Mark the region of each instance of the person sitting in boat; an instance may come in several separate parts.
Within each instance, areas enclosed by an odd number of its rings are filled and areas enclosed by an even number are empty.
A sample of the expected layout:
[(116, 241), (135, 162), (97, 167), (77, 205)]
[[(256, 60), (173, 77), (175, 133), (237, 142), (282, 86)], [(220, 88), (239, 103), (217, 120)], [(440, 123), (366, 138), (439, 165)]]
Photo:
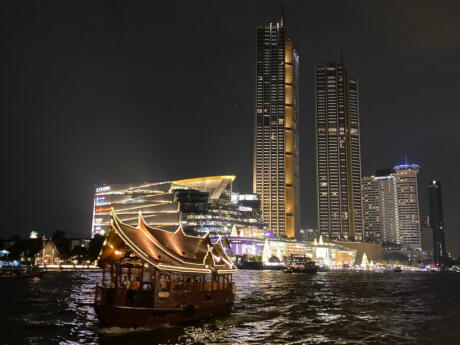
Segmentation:
[(184, 285), (183, 279), (182, 275), (178, 275), (176, 279), (175, 286), (174, 285), (174, 290), (181, 291), (183, 289)]
[(170, 277), (167, 273), (165, 276), (165, 279), (164, 284), (166, 291), (170, 291), (171, 286), (171, 282)]
[(134, 278), (136, 279), (131, 282), (128, 292), (127, 290), (127, 302), (128, 302), (132, 303), (135, 295), (136, 295), (139, 289), (140, 285), (139, 278)]
[(134, 281), (132, 283), (131, 281), (130, 290), (134, 290), (135, 291), (139, 290), (140, 285), (139, 278), (136, 277)]
[(186, 281), (184, 287), (184, 291), (187, 292), (191, 292), (193, 289), (193, 284), (191, 279), (189, 276)]

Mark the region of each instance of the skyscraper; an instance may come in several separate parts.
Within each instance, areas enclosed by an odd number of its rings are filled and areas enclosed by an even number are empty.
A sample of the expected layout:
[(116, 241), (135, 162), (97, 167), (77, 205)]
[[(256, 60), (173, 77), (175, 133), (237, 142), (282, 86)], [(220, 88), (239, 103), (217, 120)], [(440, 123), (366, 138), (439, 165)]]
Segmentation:
[(421, 248), (420, 231), (420, 221), (418, 196), (417, 177), (419, 166), (415, 164), (405, 164), (394, 166), (394, 175), (396, 179), (397, 196), (398, 214), (399, 218), (400, 238), (401, 243), (415, 249), (416, 248)]
[(383, 242), (401, 244), (416, 249), (421, 248), (419, 205), (418, 200), (417, 175), (419, 166), (415, 164), (408, 164), (396, 165), (393, 169), (378, 170), (376, 176), (363, 177), (362, 182), (364, 230), (366, 240), (373, 242)]
[(261, 208), (262, 218), (266, 225), (279, 236), (295, 237), (300, 224), (299, 209), (298, 114), (299, 57), (294, 49), (292, 40), (286, 32), (284, 14), (282, 10), (280, 23), (270, 23), (257, 28), (256, 89), (256, 112), (255, 117), (253, 191), (258, 194), (261, 201)]
[(399, 219), (397, 203), (397, 195), (396, 178), (391, 172), (382, 176), (362, 177), (362, 184), (363, 212), (365, 240), (380, 243), (400, 243)]
[(331, 240), (341, 239), (351, 241), (362, 241), (364, 237), (361, 192), (361, 164), (358, 83), (356, 79), (349, 78), (342, 56), (341, 63), (333, 62), (322, 64), (316, 66), (316, 159), (317, 181), (318, 228), (321, 235)]
[(446, 264), (447, 254), (445, 244), (445, 232), (443, 214), (442, 202), (441, 185), (440, 181), (434, 180), (428, 185), (429, 203), (429, 214), (430, 224), (432, 229), (433, 235), (433, 263), (437, 265), (442, 265)]

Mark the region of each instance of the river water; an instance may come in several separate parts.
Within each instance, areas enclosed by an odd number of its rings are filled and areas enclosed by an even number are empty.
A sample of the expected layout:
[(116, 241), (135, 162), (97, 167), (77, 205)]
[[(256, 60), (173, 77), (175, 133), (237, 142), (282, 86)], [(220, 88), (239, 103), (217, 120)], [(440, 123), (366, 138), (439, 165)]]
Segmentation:
[(232, 314), (183, 326), (174, 326), (155, 328), (121, 329), (116, 327), (106, 328), (99, 326), (93, 307), (94, 286), (101, 274), (97, 272), (49, 272), (38, 284), (27, 278), (0, 278), (0, 344), (239, 344), (423, 344), (460, 345), (460, 273), (410, 273), (322, 272), (315, 275), (301, 274), (288, 274), (278, 271), (239, 271), (234, 277), (237, 287), (237, 297)]

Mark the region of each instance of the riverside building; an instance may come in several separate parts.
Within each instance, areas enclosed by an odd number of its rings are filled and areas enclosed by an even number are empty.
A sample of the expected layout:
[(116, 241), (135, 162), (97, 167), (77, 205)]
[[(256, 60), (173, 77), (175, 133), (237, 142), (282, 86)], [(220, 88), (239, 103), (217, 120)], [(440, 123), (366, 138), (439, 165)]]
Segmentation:
[(270, 23), (257, 28), (256, 88), (256, 105), (254, 143), (253, 193), (259, 196), (261, 204), (261, 212), (264, 223), (278, 236), (293, 238), (298, 231), (300, 223), (299, 210), (299, 180), (298, 113), (299, 57), (294, 48), (292, 39), (286, 32), (284, 16), (282, 11), (280, 23)]
[(392, 169), (379, 170), (375, 176), (365, 177), (362, 178), (362, 192), (364, 223), (365, 240), (371, 242), (394, 244), (400, 244), (415, 249), (421, 248), (420, 231), (420, 223), (417, 182), (417, 175), (419, 166), (415, 164), (404, 164), (396, 166)]
[(362, 241), (364, 237), (361, 191), (361, 167), (358, 80), (349, 77), (342, 56), (341, 63), (332, 62), (316, 65), (316, 162), (317, 182), (318, 228), (321, 235), (329, 240)]
[(363, 206), (364, 226), (365, 240), (371, 242), (400, 244), (399, 220), (397, 202), (397, 196), (396, 179), (390, 170), (388, 174), (384, 175), (377, 173), (376, 176), (362, 177), (362, 194)]
[(400, 232), (400, 238), (401, 244), (407, 245), (413, 249), (421, 248), (420, 231), (420, 218), (419, 211), (418, 190), (417, 177), (420, 166), (416, 164), (406, 164), (408, 163), (394, 166), (394, 175), (396, 179), (398, 213)]
[(129, 225), (136, 225), (138, 221), (138, 212), (142, 211), (143, 218), (151, 226), (173, 231), (175, 231), (180, 223), (186, 232), (197, 235), (209, 232), (214, 235), (223, 234), (230, 234), (234, 227), (241, 229), (257, 229), (264, 230), (258, 206), (259, 201), (256, 195), (242, 195), (232, 192), (232, 183), (236, 176), (215, 176), (163, 182), (135, 184), (121, 184), (97, 186), (95, 193), (93, 211), (92, 234), (105, 234), (110, 227), (111, 213), (111, 207), (115, 210), (120, 220)]

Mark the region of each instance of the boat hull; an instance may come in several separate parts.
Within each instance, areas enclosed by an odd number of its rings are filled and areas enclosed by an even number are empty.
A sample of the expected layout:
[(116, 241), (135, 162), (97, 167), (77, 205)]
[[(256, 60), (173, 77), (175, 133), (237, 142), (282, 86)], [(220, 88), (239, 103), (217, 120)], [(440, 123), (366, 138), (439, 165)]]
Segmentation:
[(209, 318), (218, 315), (227, 314), (231, 312), (232, 304), (225, 304), (223, 305), (196, 306), (190, 305), (176, 309), (169, 309), (147, 308), (122, 306), (100, 305), (96, 305), (95, 309), (100, 321), (103, 326), (133, 327), (148, 326), (154, 326), (164, 324), (179, 324), (201, 319)]

